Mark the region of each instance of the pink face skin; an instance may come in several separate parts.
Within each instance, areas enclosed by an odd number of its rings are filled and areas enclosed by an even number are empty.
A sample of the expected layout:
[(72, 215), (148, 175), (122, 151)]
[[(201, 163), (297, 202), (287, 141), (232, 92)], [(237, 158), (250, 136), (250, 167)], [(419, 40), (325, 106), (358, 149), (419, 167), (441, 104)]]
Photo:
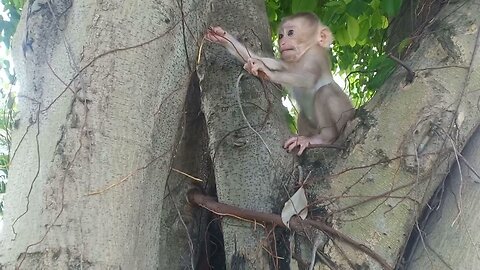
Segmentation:
[(295, 19), (286, 21), (280, 28), (278, 34), (279, 34), (278, 43), (281, 55), (281, 59), (287, 62), (296, 62), (310, 46), (308, 42), (309, 38), (311, 40), (314, 34), (312, 30), (312, 26), (310, 26), (301, 18), (297, 18)]

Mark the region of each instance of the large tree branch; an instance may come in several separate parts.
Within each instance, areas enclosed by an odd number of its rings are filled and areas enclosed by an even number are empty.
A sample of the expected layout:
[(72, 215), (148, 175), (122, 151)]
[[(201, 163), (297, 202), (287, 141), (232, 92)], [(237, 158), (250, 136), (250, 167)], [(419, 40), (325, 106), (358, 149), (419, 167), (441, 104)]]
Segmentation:
[[(220, 216), (228, 216), (257, 223), (274, 225), (286, 228), (282, 221), (281, 216), (276, 214), (260, 212), (241, 208), (217, 202), (214, 197), (203, 195), (199, 190), (193, 189), (188, 192), (188, 201), (194, 205), (202, 207)], [(318, 220), (303, 220), (297, 216), (295, 216), (289, 221), (290, 229), (295, 231), (303, 235), (312, 235), (315, 233), (315, 229), (319, 229), (331, 238), (339, 240), (346, 243), (355, 248), (363, 252), (379, 263), (384, 269), (393, 270), (393, 269), (381, 256), (365, 245), (357, 242), (348, 236)]]

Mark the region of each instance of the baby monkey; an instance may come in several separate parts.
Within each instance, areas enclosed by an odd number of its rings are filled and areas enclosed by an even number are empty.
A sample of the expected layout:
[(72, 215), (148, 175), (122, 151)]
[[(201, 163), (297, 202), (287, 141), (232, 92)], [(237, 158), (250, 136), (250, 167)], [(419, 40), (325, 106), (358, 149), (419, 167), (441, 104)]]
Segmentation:
[(278, 45), (282, 59), (276, 59), (261, 57), (247, 50), (245, 46), (228, 33), (218, 26), (209, 29), (206, 35), (207, 40), (224, 46), (227, 50), (244, 64), (243, 68), (251, 74), (292, 88), (293, 96), (299, 107), (299, 113), (297, 123), (299, 134), (288, 139), (283, 146), (289, 152), (298, 147), (298, 155), (302, 154), (306, 148), (318, 147), (325, 145), (333, 144), (345, 127), (347, 122), (354, 117), (354, 109), (348, 97), (334, 81), (330, 68), (329, 48), (333, 40), (333, 36), (329, 28), (322, 24), (316, 15), (312, 13), (299, 13), (282, 19), (278, 33)]

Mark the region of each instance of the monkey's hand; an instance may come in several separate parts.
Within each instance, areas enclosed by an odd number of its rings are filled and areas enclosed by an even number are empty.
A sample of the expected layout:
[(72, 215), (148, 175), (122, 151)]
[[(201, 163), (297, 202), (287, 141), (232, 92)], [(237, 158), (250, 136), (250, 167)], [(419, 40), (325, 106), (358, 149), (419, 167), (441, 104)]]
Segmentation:
[(291, 152), (294, 148), (299, 147), (297, 154), (299, 156), (303, 153), (306, 148), (318, 147), (318, 145), (330, 144), (318, 136), (309, 137), (301, 136), (294, 136), (289, 139), (285, 142), (283, 147), (289, 152)]
[(244, 65), (244, 69), (251, 74), (255, 76), (260, 77), (265, 79), (269, 79), (268, 74), (270, 71), (261, 60), (254, 58), (249, 58), (245, 64)]
[(221, 27), (217, 26), (213, 27), (209, 27), (205, 36), (205, 40), (206, 39), (211, 42), (219, 44), (224, 46), (228, 43), (227, 32), (222, 29)]
[(303, 153), (305, 149), (309, 147), (311, 143), (310, 140), (310, 138), (303, 136), (295, 136), (293, 137), (292, 137), (285, 142), (283, 147), (289, 152), (291, 152), (294, 148), (299, 147), (297, 154), (299, 156)]

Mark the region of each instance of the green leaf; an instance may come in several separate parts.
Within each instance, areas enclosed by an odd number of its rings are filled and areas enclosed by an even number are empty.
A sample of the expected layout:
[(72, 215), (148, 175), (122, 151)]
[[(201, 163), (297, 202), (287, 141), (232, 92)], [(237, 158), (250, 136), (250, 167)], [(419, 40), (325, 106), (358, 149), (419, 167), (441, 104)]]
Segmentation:
[(302, 12), (306, 12), (310, 11), (313, 12), (316, 8), (318, 4), (318, 2), (313, 0), (294, 0), (292, 3), (292, 12), (295, 13)]
[(350, 67), (355, 58), (355, 54), (352, 52), (350, 47), (345, 47), (345, 49), (342, 54), (338, 55), (339, 64), (339, 68), (344, 71), (349, 70)]
[(329, 10), (323, 18), (325, 24), (330, 26), (331, 29), (337, 29), (343, 27), (345, 23), (345, 19), (342, 15), (332, 11), (331, 13)]
[(381, 28), (382, 27), (381, 29), (386, 29), (388, 27), (389, 23), (388, 19), (384, 16), (382, 16), (382, 24)]
[(347, 30), (349, 38), (349, 42), (353, 41), (358, 37), (359, 33), (359, 25), (358, 20), (350, 16), (348, 16), (347, 21)]
[(20, 15), (19, 10), (14, 9), (10, 9), (9, 11), (10, 15), (10, 21), (15, 28), (16, 28), (17, 25), (20, 19)]
[(388, 15), (386, 16), (392, 17), (398, 13), (401, 7), (402, 3), (403, 0), (382, 0), (384, 1), (380, 1), (380, 8)]
[(342, 1), (330, 1), (332, 2), (328, 2), (323, 6), (330, 7), (337, 7), (345, 5), (346, 4)]
[(2, 41), (4, 42), (7, 48), (10, 48), (10, 44), (11, 40), (12, 37), (15, 32), (17, 23), (9, 22), (5, 21), (3, 25)]
[(278, 20), (278, 16), (275, 10), (276, 9), (271, 8), (267, 8), (267, 14), (269, 21), (274, 22), (276, 22)]
[(8, 110), (13, 110), (13, 107), (15, 103), (15, 99), (16, 98), (12, 97), (12, 95), (9, 95), (7, 102), (7, 106)]
[(346, 7), (346, 12), (350, 15), (356, 18), (365, 13), (370, 7), (366, 1), (362, 0), (353, 0), (353, 1), (349, 3)]
[(344, 46), (348, 44), (349, 42), (349, 35), (346, 29), (344, 28), (345, 29), (341, 29), (335, 33), (335, 38), (338, 43), (340, 46)]
[(7, 76), (8, 74), (9, 83), (12, 85), (14, 85), (16, 81), (16, 78), (15, 71), (12, 75), (8, 70), (8, 72)]
[(3, 16), (0, 15), (0, 32), (4, 29), (7, 24), (8, 26), (8, 22), (6, 22), (3, 20)]
[(21, 10), (23, 6), (23, 5), (25, 2), (25, 0), (11, 0), (13, 4), (17, 10)]
[(379, 88), (385, 81), (393, 72), (395, 68), (395, 62), (389, 58), (388, 58), (384, 55), (383, 55), (377, 59), (375, 64), (377, 72), (372, 79), (368, 82), (367, 87), (375, 89)]
[(407, 37), (403, 40), (402, 40), (398, 46), (397, 51), (399, 53), (403, 53), (407, 47), (411, 44), (412, 44), (412, 39)]
[(20, 1), (18, 0), (11, 0), (11, 1), (15, 7), (16, 8), (20, 5)]
[[(386, 19), (386, 17), (381, 14), (381, 13), (377, 11), (372, 14), (371, 15), (369, 19), (370, 21), (370, 27), (375, 30), (384, 29), (383, 24), (384, 26), (384, 22)], [(387, 21), (388, 23), (388, 20)]]
[(370, 59), (368, 66), (369, 70), (377, 70), (381, 68), (382, 68), (382, 66), (389, 58), (385, 55), (379, 55), (381, 56), (370, 58), (369, 61)]
[(367, 40), (370, 27), (370, 23), (368, 18), (366, 17), (362, 19), (361, 18), (359, 25), (359, 33), (357, 39), (358, 41), (363, 40)]
[(0, 193), (5, 193), (6, 191), (6, 186), (5, 182), (4, 182), (0, 180)]
[(3, 60), (4, 69), (5, 69), (9, 70), (10, 68), (10, 62), (7, 60)]
[(294, 116), (288, 112), (286, 112), (285, 115), (289, 131), (295, 134), (298, 131), (297, 126), (296, 120)]

